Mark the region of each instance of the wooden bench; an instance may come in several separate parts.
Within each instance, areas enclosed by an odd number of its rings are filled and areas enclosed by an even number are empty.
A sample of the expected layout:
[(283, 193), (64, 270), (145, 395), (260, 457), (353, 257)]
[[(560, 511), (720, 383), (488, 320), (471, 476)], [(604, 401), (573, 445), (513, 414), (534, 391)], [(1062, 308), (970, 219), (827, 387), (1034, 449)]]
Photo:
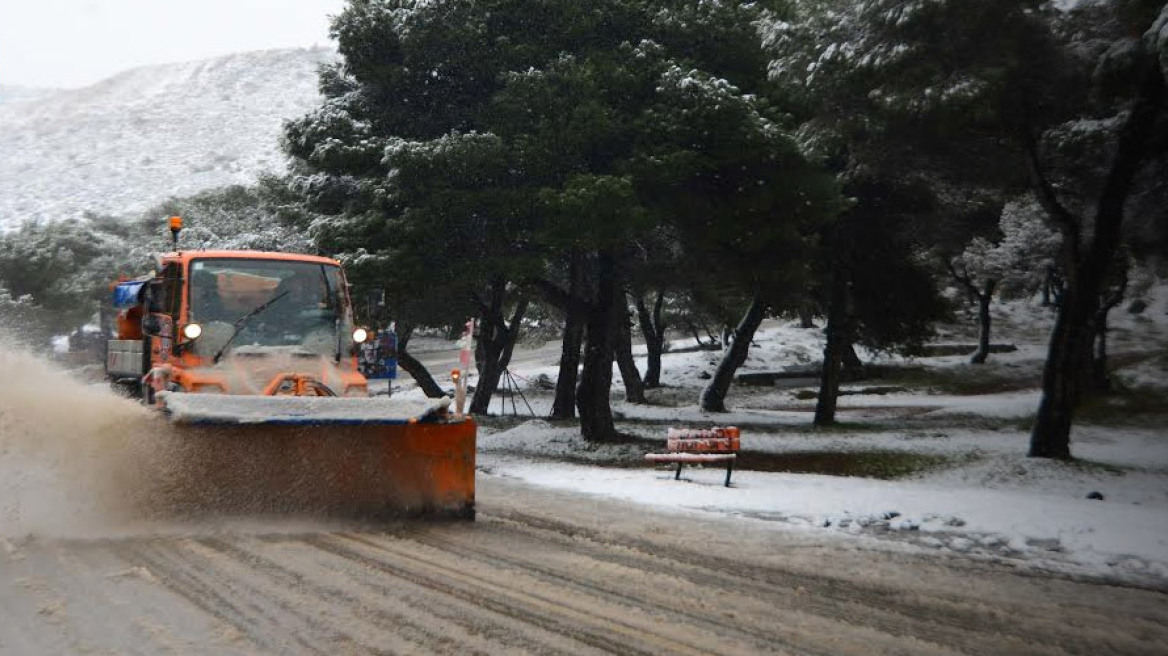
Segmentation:
[(740, 447), (739, 428), (732, 427), (716, 427), (709, 429), (669, 429), (667, 434), (666, 453), (650, 453), (645, 455), (645, 459), (652, 462), (677, 463), (675, 480), (679, 479), (683, 464), (700, 464), (718, 462), (727, 462), (725, 486), (729, 487), (734, 462)]

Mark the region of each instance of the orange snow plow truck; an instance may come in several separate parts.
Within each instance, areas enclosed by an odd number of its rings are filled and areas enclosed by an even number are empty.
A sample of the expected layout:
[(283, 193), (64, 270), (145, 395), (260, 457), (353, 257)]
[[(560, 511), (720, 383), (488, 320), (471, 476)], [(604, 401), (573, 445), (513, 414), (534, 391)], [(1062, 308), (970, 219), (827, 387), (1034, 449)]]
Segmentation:
[(167, 416), (173, 454), (167, 486), (200, 510), (223, 508), (245, 512), (285, 512), (370, 517), (413, 515), (474, 516), (474, 466), (476, 425), (447, 399), (413, 402), (370, 396), (364, 376), (358, 370), (356, 352), (368, 333), (356, 325), (344, 273), (336, 260), (315, 256), (253, 251), (177, 251), (158, 256), (153, 276), (116, 284), (113, 299), (118, 309), (116, 337), (107, 343), (106, 372), (112, 383), (128, 388)]

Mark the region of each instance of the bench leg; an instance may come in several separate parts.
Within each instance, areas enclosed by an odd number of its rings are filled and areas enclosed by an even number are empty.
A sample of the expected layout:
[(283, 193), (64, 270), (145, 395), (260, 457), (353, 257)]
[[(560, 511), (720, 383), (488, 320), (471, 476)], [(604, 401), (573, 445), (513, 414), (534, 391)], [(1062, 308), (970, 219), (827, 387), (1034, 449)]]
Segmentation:
[(682, 468), (682, 463), (678, 461), (677, 465), (677, 469), (675, 475), (675, 480), (679, 480), (680, 475)]
[(725, 482), (725, 488), (730, 486), (731, 473), (732, 474), (734, 460), (730, 459), (732, 460), (727, 460), (727, 470)]

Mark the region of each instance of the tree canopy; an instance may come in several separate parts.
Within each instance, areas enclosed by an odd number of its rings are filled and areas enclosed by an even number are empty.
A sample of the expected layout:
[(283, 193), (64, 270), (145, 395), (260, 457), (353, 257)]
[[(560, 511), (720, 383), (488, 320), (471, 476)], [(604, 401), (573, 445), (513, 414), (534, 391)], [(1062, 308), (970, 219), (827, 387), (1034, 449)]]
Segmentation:
[(669, 3), (616, 0), (588, 3), (453, 0), (444, 3), (352, 1), (332, 25), (343, 60), (320, 76), (325, 101), (317, 111), (287, 125), (286, 148), (294, 161), (293, 185), (319, 217), (309, 227), (321, 247), (345, 253), (359, 273), (398, 291), (427, 287), (427, 297), (446, 299), (423, 310), (404, 300), (398, 310), (430, 323), (454, 323), (483, 289), (507, 283), (518, 286), (557, 278), (571, 253), (585, 254), (596, 264), (577, 301), (592, 309), (585, 372), (610, 366), (615, 317), (625, 314), (624, 286), (633, 272), (633, 244), (659, 236), (663, 225), (689, 263), (754, 291), (790, 288), (816, 223), (833, 217), (840, 207), (834, 181), (806, 159), (784, 127), (784, 116), (766, 95), (766, 57), (754, 29), (760, 11), (753, 3)]

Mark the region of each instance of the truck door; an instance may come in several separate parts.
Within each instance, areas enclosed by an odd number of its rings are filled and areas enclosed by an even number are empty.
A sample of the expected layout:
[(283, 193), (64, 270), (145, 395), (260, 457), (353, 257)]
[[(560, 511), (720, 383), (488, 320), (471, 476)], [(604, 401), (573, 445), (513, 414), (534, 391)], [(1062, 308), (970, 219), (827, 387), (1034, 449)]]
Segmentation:
[(149, 305), (151, 319), (149, 329), (151, 347), (150, 351), (152, 363), (162, 363), (167, 361), (172, 354), (176, 354), (175, 326), (181, 306), (183, 277), (181, 264), (177, 263), (169, 263), (164, 266), (162, 274), (151, 283)]

